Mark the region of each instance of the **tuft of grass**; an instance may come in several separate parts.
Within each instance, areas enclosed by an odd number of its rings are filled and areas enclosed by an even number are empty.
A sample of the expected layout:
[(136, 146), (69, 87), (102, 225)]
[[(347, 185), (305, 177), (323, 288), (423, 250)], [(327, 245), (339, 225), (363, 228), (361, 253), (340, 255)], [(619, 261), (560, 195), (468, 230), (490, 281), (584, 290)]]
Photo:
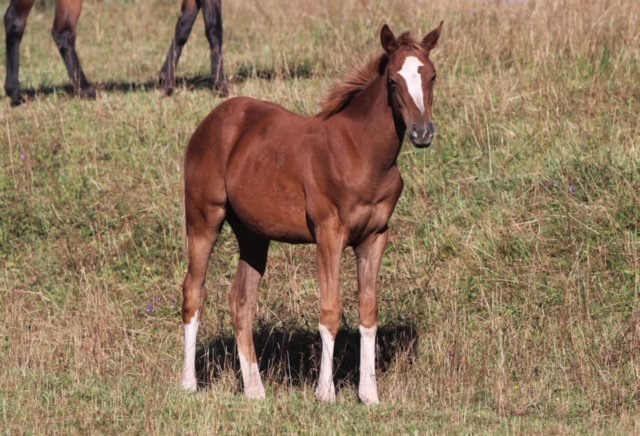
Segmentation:
[[(357, 302), (353, 254), (344, 255), (342, 288), (346, 312), (336, 359), (340, 391), (337, 406), (318, 404), (312, 392), (317, 363), (318, 296), (314, 248), (274, 244), (261, 292), (256, 334), (268, 399), (258, 403), (241, 398), (226, 295), (236, 270), (237, 248), (230, 231), (225, 230), (211, 259), (208, 280), (209, 297), (199, 339), (199, 367), (204, 386), (195, 396), (177, 390), (181, 363), (180, 285), (185, 271), (181, 243), (181, 161), (186, 144), (197, 123), (221, 100), (189, 79), (168, 99), (153, 86), (173, 32), (179, 6), (174, 1), (85, 3), (77, 44), (88, 77), (98, 85), (96, 102), (68, 97), (66, 72), (48, 32), (54, 14), (49, 1), (35, 4), (22, 45), (21, 82), (36, 94), (25, 106), (10, 110), (8, 101), (0, 102), (0, 426), (9, 432), (60, 433), (209, 433), (213, 432), (406, 433), (638, 433), (640, 405), (640, 123), (640, 44), (640, 6), (637, 1), (469, 1), (308, 2), (292, 7), (287, 1), (225, 2), (225, 57), (233, 93), (273, 101), (299, 113), (312, 114), (335, 79), (379, 51), (378, 32), (382, 22), (423, 35), (442, 19), (445, 23), (441, 46), (432, 54), (439, 74), (434, 115), (439, 134), (432, 150), (416, 151), (408, 143), (398, 158), (406, 189), (391, 221), (392, 236), (380, 276), (379, 378), (382, 406), (368, 409), (356, 402)], [(196, 78), (208, 75), (209, 56), (199, 17), (178, 69), (181, 77)], [(1, 76), (7, 53), (0, 51)]]

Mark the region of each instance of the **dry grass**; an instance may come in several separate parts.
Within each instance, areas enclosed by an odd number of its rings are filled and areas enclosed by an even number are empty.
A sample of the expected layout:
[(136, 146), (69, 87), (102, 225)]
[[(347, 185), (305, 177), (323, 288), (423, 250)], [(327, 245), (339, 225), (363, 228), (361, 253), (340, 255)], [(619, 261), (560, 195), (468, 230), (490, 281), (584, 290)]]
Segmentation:
[[(66, 73), (49, 35), (52, 9), (37, 7), (23, 42), (22, 83), (39, 91), (28, 105), (12, 110), (5, 100), (0, 115), (0, 336), (0, 426), (10, 433), (187, 433), (236, 432), (439, 433), (443, 432), (638, 433), (640, 406), (640, 122), (640, 3), (633, 0), (583, 1), (320, 1), (295, 4), (273, 0), (225, 3), (226, 59), (234, 93), (275, 101), (301, 113), (316, 113), (320, 98), (337, 76), (378, 51), (377, 31), (383, 22), (424, 35), (441, 19), (446, 21), (441, 46), (434, 54), (439, 74), (435, 115), (440, 134), (434, 149), (422, 153), (407, 145), (399, 159), (407, 187), (391, 223), (393, 234), (381, 273), (380, 318), (387, 332), (380, 346), (382, 407), (370, 409), (358, 404), (352, 384), (357, 322), (353, 255), (345, 256), (343, 290), (346, 307), (338, 406), (317, 405), (312, 395), (318, 301), (313, 248), (274, 245), (261, 295), (258, 336), (263, 345), (269, 398), (263, 403), (246, 402), (239, 394), (233, 359), (222, 352), (232, 347), (226, 293), (234, 274), (236, 247), (228, 231), (219, 242), (208, 278), (210, 297), (200, 340), (207, 390), (188, 396), (176, 389), (181, 360), (179, 289), (185, 268), (181, 255), (180, 161), (191, 131), (218, 101), (206, 88), (184, 89), (167, 99), (149, 85), (157, 76), (174, 24), (178, 4), (170, 1), (87, 3), (80, 28), (79, 50), (89, 77), (99, 85), (98, 101), (82, 101), (65, 95)], [(199, 19), (178, 72), (183, 76), (206, 75), (209, 57)]]

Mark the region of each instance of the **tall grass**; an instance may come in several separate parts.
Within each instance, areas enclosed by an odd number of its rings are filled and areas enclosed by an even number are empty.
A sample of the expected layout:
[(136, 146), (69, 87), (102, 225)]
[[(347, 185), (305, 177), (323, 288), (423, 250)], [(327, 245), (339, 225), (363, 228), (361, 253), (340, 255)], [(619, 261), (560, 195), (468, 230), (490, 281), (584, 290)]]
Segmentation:
[[(344, 344), (338, 353), (341, 387), (337, 406), (317, 405), (313, 396), (318, 299), (314, 248), (274, 244), (261, 294), (257, 325), (268, 392), (264, 403), (246, 402), (239, 394), (226, 294), (234, 274), (237, 253), (232, 235), (226, 230), (212, 258), (208, 279), (209, 297), (200, 338), (204, 391), (189, 396), (176, 389), (181, 362), (180, 285), (186, 268), (181, 255), (181, 160), (188, 138), (200, 120), (219, 102), (213, 93), (191, 82), (168, 99), (152, 87), (170, 40), (179, 6), (175, 1), (86, 3), (77, 41), (88, 77), (98, 84), (98, 101), (77, 100), (65, 94), (66, 73), (49, 34), (53, 9), (36, 5), (23, 42), (22, 83), (36, 92), (26, 106), (11, 110), (7, 101), (0, 103), (0, 320), (0, 423), (9, 432), (282, 432), (555, 432), (637, 433), (640, 396), (640, 86), (640, 3), (630, 0), (589, 2), (573, 0), (501, 1), (454, 0), (366, 2), (328, 0), (297, 2), (225, 2), (225, 52), (232, 93), (274, 101), (300, 113), (315, 113), (322, 95), (338, 77), (379, 51), (378, 32), (382, 22), (423, 35), (444, 19), (442, 44), (432, 55), (439, 72), (434, 117), (439, 131), (434, 149), (418, 152), (407, 143), (399, 159), (406, 187), (391, 223), (392, 235), (380, 275), (380, 315), (387, 334), (379, 344), (381, 407), (367, 409), (356, 402), (352, 359), (357, 353), (357, 311), (353, 255), (344, 256), (342, 290), (345, 303)], [(199, 18), (178, 70), (181, 77), (207, 74), (209, 57)]]

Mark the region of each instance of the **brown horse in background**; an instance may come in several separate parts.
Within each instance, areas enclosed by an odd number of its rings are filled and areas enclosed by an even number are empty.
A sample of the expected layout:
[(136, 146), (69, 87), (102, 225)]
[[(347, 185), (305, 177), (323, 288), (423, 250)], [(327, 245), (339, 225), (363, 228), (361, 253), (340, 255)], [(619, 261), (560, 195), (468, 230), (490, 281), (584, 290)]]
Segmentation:
[(405, 32), (397, 39), (386, 25), (381, 28), (380, 37), (384, 52), (330, 93), (321, 113), (312, 117), (302, 117), (272, 103), (241, 97), (223, 102), (207, 116), (194, 133), (187, 148), (184, 171), (185, 218), (187, 241), (188, 269), (183, 286), (183, 316), (185, 343), (182, 388), (189, 390), (197, 389), (195, 366), (196, 337), (203, 305), (206, 299), (205, 280), (209, 259), (224, 222), (228, 222), (238, 240), (240, 255), (237, 272), (229, 296), (245, 395), (250, 398), (264, 398), (265, 394), (259, 371), (252, 333), (260, 281), (265, 271), (270, 240), (316, 244), (320, 289), (320, 310), (319, 329), (322, 341), (322, 353), (316, 397), (324, 401), (335, 401), (332, 364), (335, 339), (341, 323), (342, 307), (339, 289), (339, 272), (342, 253), (347, 246), (352, 247), (357, 257), (357, 277), (359, 292), (359, 329), (361, 333), (359, 397), (365, 404), (379, 403), (375, 366), (375, 345), (377, 325), (377, 281), (381, 261), (388, 238), (388, 223), (403, 188), (403, 182), (396, 163), (406, 131), (416, 147), (428, 147), (436, 133), (431, 121), (436, 70), (428, 55), (437, 42), (442, 28), (441, 24), (418, 42)]
[[(202, 8), (205, 25), (205, 32), (210, 44), (211, 54), (211, 66), (214, 88), (224, 97), (228, 93), (222, 58), (222, 39), (223, 35), (221, 7), (221, 0), (183, 0), (181, 14), (176, 25), (175, 35), (160, 74), (160, 84), (169, 96), (175, 88), (175, 71), (183, 47), (187, 40), (198, 12)], [(75, 47), (77, 23), (81, 13), (83, 0), (57, 0), (52, 35), (64, 61), (76, 95), (91, 98), (95, 98), (95, 89), (87, 79), (82, 67)], [(20, 45), (27, 23), (27, 19), (35, 0), (10, 0), (9, 6), (4, 17), (6, 37), (7, 69), (6, 73), (5, 90), (13, 105), (18, 105), (23, 102), (19, 79), (19, 57)]]

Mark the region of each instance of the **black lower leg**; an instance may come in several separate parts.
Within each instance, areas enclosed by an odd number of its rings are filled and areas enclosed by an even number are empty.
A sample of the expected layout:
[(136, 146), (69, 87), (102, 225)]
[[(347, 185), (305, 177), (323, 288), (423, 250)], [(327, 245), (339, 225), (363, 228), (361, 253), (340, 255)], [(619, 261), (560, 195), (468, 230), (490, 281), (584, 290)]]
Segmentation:
[(7, 95), (10, 99), (12, 105), (19, 105), (23, 100), (21, 95), (19, 79), (19, 59), (20, 45), (26, 25), (26, 18), (21, 17), (15, 12), (14, 7), (10, 5), (4, 17), (4, 21), (6, 37), (6, 73), (5, 90)]
[(221, 5), (221, 0), (204, 0), (202, 4), (205, 26), (205, 33), (210, 44), (211, 56), (211, 68), (214, 88), (223, 96), (228, 95), (228, 90), (226, 76), (224, 70), (222, 46), (223, 42), (223, 25)]
[(183, 48), (187, 41), (199, 10), (197, 9), (183, 11), (176, 25), (175, 34), (165, 61), (160, 74), (160, 84), (164, 89), (166, 94), (170, 96), (175, 88), (175, 71)]
[(75, 47), (75, 32), (68, 28), (63, 28), (63, 30), (56, 30), (55, 27), (51, 34), (59, 50), (67, 69), (70, 78), (72, 82), (75, 93), (84, 97), (95, 98), (95, 90), (87, 79), (82, 69)]

